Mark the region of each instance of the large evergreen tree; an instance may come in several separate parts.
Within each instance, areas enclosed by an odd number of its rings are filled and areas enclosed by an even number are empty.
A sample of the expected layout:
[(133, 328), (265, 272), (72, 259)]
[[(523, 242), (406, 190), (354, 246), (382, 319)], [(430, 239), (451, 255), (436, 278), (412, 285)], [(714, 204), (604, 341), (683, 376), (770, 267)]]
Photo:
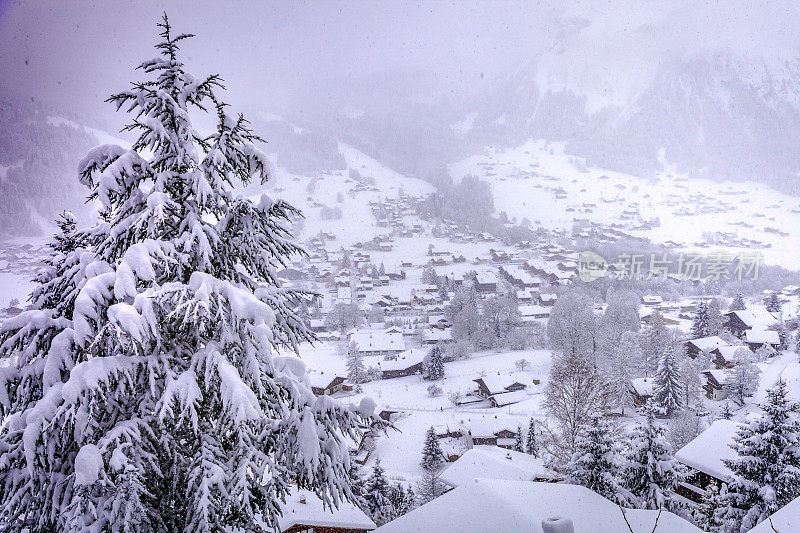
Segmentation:
[(427, 377), (431, 380), (440, 380), (444, 378), (444, 363), (443, 359), (444, 355), (442, 348), (437, 344), (432, 347), (428, 354), (427, 369)]
[(348, 380), (353, 384), (358, 385), (367, 382), (369, 379), (368, 372), (363, 362), (363, 357), (354, 342), (351, 342), (348, 346), (346, 363)]
[(670, 345), (664, 352), (659, 362), (654, 381), (654, 386), (653, 397), (656, 407), (663, 413), (668, 415), (681, 408), (683, 404), (682, 391), (682, 385), (680, 375), (680, 371), (675, 356), (675, 349)]
[(763, 415), (744, 425), (735, 436), (735, 448), (738, 458), (724, 461), (733, 473), (733, 480), (729, 484), (726, 499), (728, 506), (726, 518), (731, 526), (738, 526), (741, 531), (747, 531), (792, 500), (800, 495), (800, 424), (789, 414), (797, 408), (786, 399), (787, 391), (785, 382), (781, 379), (774, 389), (768, 390), (768, 400), (762, 407)]
[(666, 325), (662, 314), (657, 309), (651, 314), (649, 322), (642, 336), (641, 349), (641, 369), (646, 378), (654, 375), (658, 362), (664, 351), (670, 342), (670, 332)]
[(781, 313), (782, 305), (777, 291), (773, 291), (767, 298), (765, 303), (766, 307), (766, 311), (773, 313)]
[(724, 525), (724, 521), (722, 517), (725, 507), (724, 499), (716, 482), (712, 481), (706, 488), (700, 503), (692, 513), (692, 517), (698, 527), (707, 532), (715, 532), (722, 531)]
[(526, 453), (535, 457), (539, 457), (539, 448), (537, 440), (536, 425), (535, 419), (531, 418), (529, 422), (525, 451)]
[(746, 310), (746, 305), (743, 296), (741, 292), (737, 292), (730, 305), (729, 310), (731, 311)]
[(635, 499), (633, 503), (642, 508), (649, 509), (669, 508), (672, 503), (673, 494), (678, 484), (683, 478), (683, 471), (673, 457), (671, 448), (665, 437), (665, 430), (655, 422), (655, 408), (648, 402), (646, 421), (637, 423), (629, 436), (629, 444), (625, 454), (625, 462), (622, 475), (625, 487)]
[[(290, 242), (286, 227), (296, 212), (290, 205), (263, 197), (256, 205), (234, 192), (234, 186), (268, 178), (268, 159), (255, 145), (260, 141), (242, 116), (230, 116), (218, 93), (223, 87), (219, 75), (199, 79), (187, 73), (179, 56), (179, 43), (190, 35), (173, 35), (165, 15), (161, 28), (160, 56), (140, 65), (148, 79), (108, 99), (133, 115), (128, 130), (139, 134), (130, 150), (109, 144), (95, 148), (79, 163), (80, 179), (100, 206), (100, 223), (76, 233), (33, 295), (33, 309), (5, 322), (0, 332), (0, 356), (12, 363), (0, 372), (0, 404), (4, 421), (0, 434), (0, 522), (32, 531), (222, 531), (236, 527), (251, 531), (259, 529), (258, 515), (269, 529), (276, 526), (280, 503), (292, 479), (300, 488), (313, 490), (329, 505), (349, 497), (347, 434), (356, 437), (358, 414), (312, 393), (301, 360), (274, 350), (295, 348), (310, 336), (296, 312), (302, 294), (279, 287), (275, 272), (302, 251)], [(189, 115), (208, 110), (216, 120), (216, 130), (204, 137), (193, 126)]]
[(697, 305), (691, 329), (691, 338), (696, 339), (706, 337), (710, 335), (709, 330), (709, 308), (707, 302), (701, 301)]
[(607, 420), (597, 415), (592, 415), (587, 424), (581, 426), (576, 441), (576, 451), (566, 468), (568, 481), (586, 487), (612, 501), (617, 501), (619, 490), (618, 477), (619, 463), (616, 453), (611, 425)]
[(381, 525), (393, 519), (395, 515), (394, 507), (390, 498), (390, 487), (380, 463), (380, 458), (377, 458), (372, 471), (368, 479), (364, 488), (362, 497), (365, 504), (365, 511), (373, 520), (376, 524)]
[(518, 426), (513, 447), (514, 450), (518, 452), (524, 453), (525, 449), (525, 444), (524, 435), (521, 426)]
[(445, 458), (439, 444), (439, 440), (433, 427), (430, 427), (426, 434), (422, 455), (421, 466), (426, 470), (437, 470), (444, 464)]
[(726, 370), (725, 379), (723, 385), (728, 394), (728, 396), (740, 405), (744, 404), (746, 397), (750, 396), (756, 391), (761, 372), (757, 365), (756, 367), (754, 354), (747, 348), (743, 347), (734, 353), (733, 362), (733, 368)]

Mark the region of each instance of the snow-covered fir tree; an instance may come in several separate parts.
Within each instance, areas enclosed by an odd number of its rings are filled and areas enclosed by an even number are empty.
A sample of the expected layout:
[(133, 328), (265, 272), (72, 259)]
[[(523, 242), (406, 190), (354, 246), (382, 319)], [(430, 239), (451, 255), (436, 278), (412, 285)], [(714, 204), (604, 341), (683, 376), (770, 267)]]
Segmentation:
[(718, 335), (722, 333), (725, 320), (722, 314), (720, 301), (714, 297), (707, 305), (708, 319), (706, 332), (707, 336)]
[(348, 380), (352, 383), (358, 385), (366, 382), (370, 379), (368, 373), (363, 361), (363, 356), (353, 342), (348, 348), (346, 366)]
[(435, 470), (441, 468), (445, 461), (445, 458), (440, 446), (439, 441), (434, 428), (430, 427), (426, 434), (425, 440), (422, 453), (422, 458), (420, 464), (425, 470)]
[(733, 413), (730, 406), (730, 401), (726, 400), (723, 405), (722, 409), (720, 412), (719, 417), (720, 419), (731, 420), (733, 417)]
[(428, 354), (427, 367), (427, 377), (431, 380), (440, 380), (444, 378), (444, 360), (443, 362), (444, 353), (441, 347), (437, 344), (432, 347)]
[(666, 325), (662, 314), (658, 310), (654, 310), (650, 316), (649, 322), (642, 335), (641, 348), (641, 362), (640, 367), (646, 378), (654, 375), (659, 361), (664, 351), (670, 342), (670, 332)]
[(618, 455), (614, 445), (613, 430), (609, 421), (598, 415), (592, 415), (588, 423), (581, 426), (576, 441), (576, 450), (571, 460), (566, 466), (567, 480), (571, 483), (581, 485), (613, 501), (618, 501), (619, 485), (618, 479), (619, 467)]
[(364, 482), (360, 466), (357, 461), (351, 459), (348, 471), (348, 478), (352, 493), (352, 502), (356, 504), (360, 508), (364, 508), (363, 491), (363, 484)]
[[(219, 75), (197, 78), (185, 71), (178, 45), (190, 35), (174, 36), (164, 16), (157, 57), (140, 65), (148, 79), (108, 99), (134, 117), (127, 129), (139, 135), (130, 149), (108, 144), (93, 149), (79, 164), (80, 179), (100, 207), (99, 223), (75, 233), (75, 241), (67, 247), (33, 295), (33, 308), (5, 322), (0, 331), (0, 357), (12, 363), (0, 371), (0, 404), (4, 421), (0, 434), (0, 520), (7, 524), (26, 524), (30, 531), (126, 531), (220, 532), (231, 528), (255, 529), (259, 517), (268, 528), (276, 527), (280, 503), (292, 482), (319, 495), (329, 505), (353, 496), (348, 481), (348, 435), (356, 438), (360, 413), (313, 394), (302, 361), (291, 355), (277, 355), (276, 349), (292, 350), (311, 336), (296, 313), (302, 294), (278, 286), (275, 272), (302, 251), (290, 242), (287, 227), (297, 210), (263, 196), (257, 204), (233, 192), (235, 185), (268, 180), (268, 159), (255, 145), (260, 141), (242, 116), (230, 116), (218, 93), (223, 87)], [(209, 136), (194, 129), (190, 116), (210, 109), (217, 126)]]
[(673, 457), (671, 448), (665, 437), (665, 430), (655, 422), (655, 408), (649, 401), (646, 407), (647, 415), (644, 422), (638, 422), (629, 435), (629, 443), (624, 455), (624, 465), (621, 478), (625, 487), (635, 499), (632, 503), (641, 508), (650, 509), (671, 508), (674, 490), (684, 477), (683, 470)]
[(701, 301), (697, 305), (691, 328), (691, 338), (696, 339), (706, 337), (710, 335), (709, 330), (709, 310), (707, 302)]
[(780, 313), (782, 309), (782, 305), (777, 291), (772, 291), (765, 301), (766, 311), (773, 313)]
[(521, 426), (518, 426), (513, 447), (514, 450), (523, 453), (525, 452), (525, 443), (523, 431)]
[(537, 433), (536, 428), (536, 422), (532, 417), (529, 422), (527, 435), (525, 452), (530, 455), (538, 458), (540, 453), (539, 449)]
[(784, 351), (790, 349), (791, 334), (783, 321), (782, 320), (778, 327), (779, 342), (778, 351)]
[(417, 483), (416, 490), (417, 501), (418, 505), (422, 505), (444, 494), (446, 487), (444, 483), (440, 480), (442, 469), (437, 467), (437, 469), (425, 470), (422, 476)]
[(390, 487), (380, 461), (377, 457), (372, 471), (365, 484), (362, 497), (364, 502), (365, 507), (364, 511), (371, 517), (376, 524), (381, 525), (393, 519), (395, 515), (394, 507), (390, 497)]
[(712, 481), (706, 488), (700, 503), (692, 513), (692, 517), (699, 528), (707, 532), (722, 532), (725, 523), (722, 517), (725, 507), (725, 501), (716, 482)]
[(726, 370), (723, 386), (728, 393), (729, 397), (740, 405), (744, 404), (746, 398), (752, 395), (757, 388), (760, 376), (760, 369), (756, 366), (753, 353), (748, 349), (744, 347), (735, 352), (733, 358), (733, 368)]
[(679, 368), (675, 356), (675, 349), (670, 345), (664, 352), (659, 362), (654, 381), (653, 399), (657, 408), (662, 413), (668, 415), (681, 408), (683, 404), (682, 394), (683, 390)]
[(741, 292), (737, 292), (730, 305), (729, 310), (731, 311), (746, 310), (746, 305), (743, 296)]
[(723, 460), (733, 474), (725, 500), (727, 505), (725, 517), (729, 527), (747, 531), (792, 500), (800, 495), (800, 423), (789, 414), (798, 407), (787, 399), (787, 389), (784, 381), (780, 380), (773, 389), (767, 391), (768, 401), (761, 406), (763, 414), (742, 426), (734, 438), (734, 448), (739, 456), (734, 460)]
[(635, 367), (640, 358), (641, 349), (638, 335), (630, 331), (624, 331), (621, 336), (619, 342), (612, 348), (609, 360), (603, 371), (603, 376), (610, 394), (610, 400), (613, 406), (620, 409), (621, 414), (625, 414), (625, 408), (633, 408), (633, 398), (631, 394), (631, 379), (635, 377), (634, 372)]
[(406, 488), (402, 483), (398, 483), (390, 488), (390, 500), (393, 506), (393, 517), (396, 518), (414, 509), (416, 505), (416, 497), (411, 487)]

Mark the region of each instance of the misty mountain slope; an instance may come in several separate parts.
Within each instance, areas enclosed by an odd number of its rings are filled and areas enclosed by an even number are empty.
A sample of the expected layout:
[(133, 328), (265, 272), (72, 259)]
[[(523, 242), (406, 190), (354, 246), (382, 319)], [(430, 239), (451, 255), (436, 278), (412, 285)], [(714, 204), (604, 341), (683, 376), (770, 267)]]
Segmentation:
[[(630, 70), (616, 71), (595, 67), (593, 73), (575, 71), (566, 54), (558, 63), (559, 50), (550, 50), (490, 84), (465, 116), (473, 115), (472, 126), (462, 137), (471, 146), (488, 145), (514, 146), (531, 137), (566, 143), (566, 152), (587, 158), (594, 165), (650, 176), (663, 169), (662, 158), (693, 177), (757, 181), (796, 194), (800, 164), (800, 110), (798, 96), (800, 81), (796, 60), (768, 62), (760, 58), (749, 59), (722, 52), (664, 61), (657, 70), (628, 76)], [(592, 83), (581, 83), (591, 77)]]
[(52, 120), (36, 107), (5, 101), (0, 103), (0, 195), (0, 237), (38, 235), (63, 210), (83, 211), (86, 189), (78, 183), (77, 162), (88, 150), (99, 143), (96, 135), (87, 130), (65, 122)]
[(421, 180), (407, 177), (387, 167), (360, 151), (344, 143), (339, 143), (337, 149), (345, 164), (345, 169), (316, 172), (312, 175), (297, 175), (281, 166), (274, 155), (270, 156), (274, 166), (271, 179), (266, 185), (253, 184), (244, 191), (255, 199), (264, 192), (274, 199), (284, 199), (302, 212), (303, 219), (295, 229), (295, 239), (304, 240), (323, 231), (335, 235), (340, 246), (347, 246), (355, 242), (364, 242), (389, 231), (375, 225), (370, 203), (397, 197), (402, 193), (412, 196), (421, 197), (433, 192), (433, 186)]
[(720, 249), (734, 252), (748, 248), (760, 251), (766, 262), (794, 269), (800, 268), (800, 231), (795, 223), (800, 213), (800, 199), (787, 195), (761, 184), (750, 182), (725, 182), (689, 178), (677, 172), (672, 164), (649, 179), (588, 165), (586, 160), (565, 154), (563, 144), (540, 141), (528, 142), (515, 148), (490, 150), (452, 164), (449, 171), (455, 180), (473, 174), (491, 185), (496, 212), (505, 211), (511, 218), (531, 220), (532, 226), (571, 231), (575, 225), (586, 227), (591, 222), (687, 250), (709, 252)]

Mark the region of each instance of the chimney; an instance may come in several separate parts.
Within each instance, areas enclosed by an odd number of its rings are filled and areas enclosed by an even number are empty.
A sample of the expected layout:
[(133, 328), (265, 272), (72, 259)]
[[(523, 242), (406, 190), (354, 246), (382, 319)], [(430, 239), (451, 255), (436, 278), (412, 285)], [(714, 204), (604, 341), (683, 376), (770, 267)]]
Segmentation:
[(541, 524), (543, 533), (574, 533), (574, 527), (571, 519), (563, 517), (551, 517), (543, 520)]

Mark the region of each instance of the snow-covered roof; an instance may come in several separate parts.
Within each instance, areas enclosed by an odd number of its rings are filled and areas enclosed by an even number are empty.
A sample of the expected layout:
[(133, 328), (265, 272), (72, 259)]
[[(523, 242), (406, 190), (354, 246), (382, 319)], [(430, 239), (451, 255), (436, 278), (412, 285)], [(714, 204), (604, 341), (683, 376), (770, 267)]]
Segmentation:
[(636, 378), (631, 380), (632, 385), (636, 393), (640, 396), (652, 396), (653, 392), (654, 380), (653, 378)]
[(528, 395), (525, 389), (521, 390), (502, 393), (493, 395), (494, 400), (498, 407), (509, 405), (523, 401), (528, 399)]
[[(575, 532), (630, 531), (626, 523), (626, 517), (634, 533), (651, 533), (659, 510), (625, 510), (625, 517), (617, 505), (584, 487), (576, 485), (522, 481), (479, 479), (460, 486), (449, 492), (379, 528), (380, 533), (438, 533), (442, 531), (468, 531), (472, 533), (487, 533), (524, 531), (528, 533), (542, 533), (542, 520), (558, 516), (571, 519)], [(662, 511), (658, 522), (660, 530), (678, 533), (701, 532), (698, 528), (687, 521), (667, 511)]]
[(714, 349), (719, 347), (728, 345), (729, 344), (718, 336), (710, 336), (708, 337), (704, 337), (687, 341), (697, 347), (701, 351), (710, 351)]
[(782, 532), (791, 532), (800, 531), (800, 496), (791, 501), (772, 515), (769, 520), (765, 520), (761, 522), (753, 528), (749, 530), (749, 533), (774, 533), (775, 531)]
[(535, 479), (548, 479), (557, 477), (554, 472), (545, 467), (541, 459), (528, 454), (492, 446), (476, 446), (466, 452), (442, 473), (441, 480), (451, 486), (456, 487), (466, 484), (478, 478), (526, 481), (531, 481)]
[(506, 419), (501, 419), (493, 417), (475, 417), (465, 422), (465, 426), (473, 437), (488, 437), (493, 436), (501, 431), (506, 430), (516, 432), (518, 428), (516, 422)]
[(310, 384), (314, 387), (323, 388), (327, 387), (332, 381), (338, 377), (342, 377), (346, 379), (345, 376), (340, 376), (335, 373), (331, 372), (309, 372), (308, 376)]
[(403, 337), (402, 332), (390, 331), (392, 332), (374, 330), (352, 332), (350, 335), (350, 341), (354, 342), (358, 350), (363, 352), (376, 351), (400, 351), (405, 350), (405, 343)]
[(450, 329), (440, 330), (442, 329), (425, 329), (423, 332), (423, 337), (426, 342), (434, 341), (435, 342), (444, 341), (448, 341), (452, 340), (452, 330)]
[(746, 330), (745, 334), (747, 343), (758, 343), (779, 344), (780, 342), (778, 331), (752, 328), (754, 329)]
[(722, 460), (736, 458), (738, 453), (729, 446), (734, 443), (734, 437), (740, 427), (740, 423), (730, 420), (719, 419), (712, 423), (708, 428), (682, 448), (676, 452), (675, 456), (678, 461), (690, 467), (722, 480), (731, 475), (731, 472)]
[(334, 527), (352, 529), (372, 530), (376, 528), (375, 523), (362, 511), (356, 506), (350, 502), (342, 501), (337, 509), (324, 509), (323, 502), (311, 491), (299, 490), (293, 486), (290, 490), (285, 503), (281, 505), (282, 513), (278, 520), (279, 530), (284, 531), (296, 525), (303, 525), (319, 527)]
[(517, 373), (510, 374), (492, 373), (476, 379), (475, 381), (482, 380), (484, 384), (487, 388), (490, 394), (496, 394), (506, 392), (508, 387), (515, 383), (519, 383), (526, 386), (530, 384), (531, 380), (525, 375), (520, 375)]
[(772, 314), (763, 309), (755, 308), (757, 309), (751, 309), (732, 311), (731, 313), (738, 317), (747, 327), (752, 328), (759, 326), (763, 327), (768, 326), (777, 321), (777, 318)]
[(425, 350), (418, 348), (406, 350), (397, 355), (396, 359), (383, 360), (378, 363), (378, 367), (383, 371), (403, 370), (421, 362), (422, 362), (426, 354)]
[(519, 314), (521, 317), (538, 316), (549, 316), (550, 312), (550, 308), (545, 307), (536, 305), (520, 305), (518, 308)]
[(752, 350), (748, 346), (738, 345), (728, 345), (717, 348), (722, 357), (727, 361), (732, 361), (737, 351), (744, 350), (752, 354)]

